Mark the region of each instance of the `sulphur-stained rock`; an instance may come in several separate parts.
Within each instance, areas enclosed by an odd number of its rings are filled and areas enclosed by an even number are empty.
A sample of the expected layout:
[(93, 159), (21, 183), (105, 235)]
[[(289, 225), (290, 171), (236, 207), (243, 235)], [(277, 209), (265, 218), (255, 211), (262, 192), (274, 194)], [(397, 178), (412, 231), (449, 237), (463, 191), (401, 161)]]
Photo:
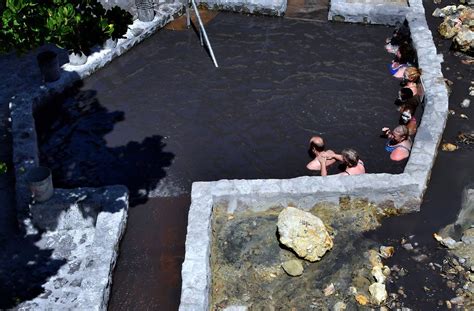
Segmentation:
[(392, 246), (381, 246), (380, 249), (380, 253), (382, 257), (386, 259), (392, 257), (394, 253), (394, 247)]
[(368, 303), (368, 299), (365, 295), (361, 294), (357, 294), (356, 296), (355, 294), (355, 298), (357, 302), (361, 305), (366, 305)]
[(469, 26), (465, 25), (463, 25), (459, 31), (456, 34), (453, 40), (455, 48), (463, 52), (465, 52), (474, 51), (474, 31), (471, 30)]
[(379, 305), (384, 301), (387, 299), (387, 292), (385, 288), (385, 285), (380, 283), (373, 283), (369, 288), (369, 292), (374, 300), (372, 301), (378, 305)]
[(371, 263), (372, 267), (380, 266), (381, 267), (383, 266), (379, 253), (375, 250), (369, 250), (369, 262)]
[(333, 247), (333, 242), (326, 229), (324, 224), (321, 219), (309, 213), (293, 207), (287, 207), (279, 214), (277, 227), (281, 243), (295, 251), (298, 256), (312, 262), (320, 260), (325, 253)]
[(450, 17), (446, 17), (443, 22), (439, 25), (438, 30), (440, 34), (443, 38), (448, 39), (452, 38), (460, 31), (461, 27), (461, 22), (458, 20), (451, 19)]
[(371, 271), (372, 276), (375, 278), (376, 282), (381, 283), (385, 283), (386, 277), (383, 272), (382, 269), (382, 267), (378, 266), (374, 267), (373, 267)]
[(300, 261), (301, 260), (294, 259), (293, 260), (289, 260), (283, 263), (282, 266), (282, 267), (287, 274), (291, 276), (298, 276), (302, 275), (304, 270), (303, 266)]

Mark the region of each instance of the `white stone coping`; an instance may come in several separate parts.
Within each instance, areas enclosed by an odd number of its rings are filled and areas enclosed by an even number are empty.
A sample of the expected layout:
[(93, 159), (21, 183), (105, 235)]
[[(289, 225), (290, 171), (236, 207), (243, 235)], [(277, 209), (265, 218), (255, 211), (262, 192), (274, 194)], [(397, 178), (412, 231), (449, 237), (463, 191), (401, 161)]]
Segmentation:
[(279, 16), (284, 15), (287, 7), (287, 0), (196, 0), (196, 4), (203, 4), (211, 8), (227, 10), (238, 12), (250, 13), (254, 14), (255, 13), (271, 15), (275, 15)]
[(398, 22), (403, 22), (409, 10), (406, 2), (405, 5), (388, 1), (385, 3), (370, 3), (370, 1), (358, 1), (336, 0), (331, 0), (328, 15), (329, 20), (349, 22), (395, 25)]
[(182, 283), (181, 300), (179, 310), (190, 310), (197, 311), (209, 309), (211, 276), (210, 260), (211, 234), (211, 217), (214, 204), (224, 201), (228, 203), (228, 212), (233, 213), (248, 209), (260, 211), (277, 206), (286, 206), (289, 202), (301, 208), (310, 208), (319, 202), (338, 202), (340, 198), (346, 196), (363, 198), (382, 206), (386, 205), (398, 208), (402, 211), (414, 211), (418, 210), (428, 183), (448, 114), (448, 96), (441, 70), (442, 55), (437, 54), (429, 28), (426, 22), (424, 9), (421, 0), (411, 0), (409, 9), (406, 15), (410, 28), (414, 47), (417, 51), (419, 66), (422, 70), (422, 77), (425, 88), (425, 104), (423, 116), (416, 135), (409, 160), (402, 174), (370, 174), (351, 176), (303, 177), (279, 180), (222, 180), (214, 182), (193, 182), (191, 197), (185, 251), (185, 258), (182, 268)]
[[(45, 235), (58, 237), (59, 241), (74, 238), (74, 244), (66, 246), (60, 246), (61, 242), (57, 242), (55, 247), (48, 243), (41, 243), (41, 248), (53, 249), (52, 258), (66, 261), (54, 276), (50, 277), (42, 286), (46, 294), (41, 295), (18, 306), (18, 310), (106, 310), (109, 298), (112, 274), (117, 259), (119, 243), (126, 227), (128, 207), (128, 189), (124, 186), (110, 186), (99, 188), (78, 188), (73, 190), (57, 189), (54, 199), (57, 205), (61, 204), (64, 213), (71, 213), (72, 207), (84, 200), (90, 201), (86, 205), (95, 204), (99, 210), (94, 220), (94, 225), (87, 227), (78, 226), (66, 229), (60, 223), (53, 231), (47, 231)], [(76, 215), (72, 217), (78, 222), (82, 222), (86, 216)], [(57, 209), (49, 212), (53, 214), (59, 213)], [(47, 203), (40, 203), (46, 207)], [(58, 219), (59, 222), (66, 221)]]

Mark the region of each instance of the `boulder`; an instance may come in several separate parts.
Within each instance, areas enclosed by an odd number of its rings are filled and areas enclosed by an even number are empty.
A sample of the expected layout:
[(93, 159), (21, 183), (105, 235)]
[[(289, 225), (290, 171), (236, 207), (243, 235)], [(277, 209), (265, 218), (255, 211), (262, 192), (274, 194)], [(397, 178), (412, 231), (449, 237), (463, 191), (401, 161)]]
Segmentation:
[(439, 25), (438, 30), (440, 34), (443, 38), (448, 39), (452, 38), (460, 31), (461, 27), (461, 23), (459, 19), (454, 19), (449, 16), (445, 18), (443, 22)]
[(319, 261), (325, 253), (333, 247), (333, 243), (332, 239), (327, 231), (325, 226), (321, 219), (308, 212), (303, 211), (294, 207), (289, 206), (282, 211), (279, 215), (277, 224), (280, 242), (294, 251), (300, 257), (312, 262)]
[(471, 30), (469, 26), (465, 25), (463, 25), (459, 31), (455, 35), (453, 40), (454, 44), (454, 48), (463, 52), (470, 52), (474, 51), (474, 31)]
[(294, 260), (289, 260), (281, 264), (283, 269), (288, 275), (293, 276), (299, 276), (303, 274), (304, 269), (300, 261), (296, 259), (292, 259)]
[(385, 285), (380, 283), (373, 283), (369, 288), (369, 292), (374, 300), (372, 301), (378, 305), (379, 305), (384, 301), (387, 299), (387, 292), (385, 288)]

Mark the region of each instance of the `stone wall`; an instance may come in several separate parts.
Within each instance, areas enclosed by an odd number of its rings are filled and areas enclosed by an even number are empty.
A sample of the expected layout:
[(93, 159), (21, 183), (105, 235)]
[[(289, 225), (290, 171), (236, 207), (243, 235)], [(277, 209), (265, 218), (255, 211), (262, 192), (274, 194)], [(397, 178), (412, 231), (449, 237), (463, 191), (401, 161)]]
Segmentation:
[(328, 16), (329, 20), (347, 22), (379, 24), (394, 25), (398, 22), (403, 22), (408, 11), (408, 5), (406, 0), (331, 0)]
[(271, 15), (275, 15), (279, 16), (284, 15), (287, 7), (287, 0), (196, 0), (196, 4), (203, 4), (207, 6), (212, 9), (219, 9), (233, 11), (238, 12), (242, 12), (255, 14), (255, 13)]
[[(414, 46), (417, 51), (419, 65), (423, 72), (422, 77), (425, 90), (425, 100), (423, 116), (413, 145), (411, 155), (403, 173), (398, 175), (384, 174), (370, 174), (350, 176), (304, 177), (285, 180), (223, 180), (215, 182), (203, 182), (193, 183), (191, 197), (192, 201), (188, 217), (185, 258), (182, 269), (182, 286), (180, 310), (207, 310), (209, 306), (209, 294), (211, 274), (210, 266), (211, 224), (212, 210), (214, 205), (221, 202), (227, 202), (229, 213), (237, 213), (248, 209), (260, 211), (277, 206), (286, 206), (289, 202), (300, 208), (307, 209), (321, 202), (337, 203), (344, 197), (361, 198), (377, 204), (379, 208), (395, 207), (400, 211), (409, 212), (418, 210), (428, 183), (448, 114), (448, 96), (441, 70), (442, 55), (437, 54), (430, 31), (426, 22), (422, 0), (412, 0), (405, 16), (409, 23)], [(379, 18), (376, 13), (371, 22), (378, 21), (386, 25), (385, 16)], [(365, 11), (359, 16), (364, 17)], [(381, 14), (386, 14), (382, 9)]]

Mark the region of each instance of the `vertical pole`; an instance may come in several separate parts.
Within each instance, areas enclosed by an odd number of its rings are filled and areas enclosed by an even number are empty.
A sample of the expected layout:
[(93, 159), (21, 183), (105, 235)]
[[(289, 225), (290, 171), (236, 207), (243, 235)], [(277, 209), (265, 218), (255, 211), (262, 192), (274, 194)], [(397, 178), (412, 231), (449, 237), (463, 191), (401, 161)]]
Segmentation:
[(191, 27), (190, 10), (190, 1), (192, 0), (188, 0), (186, 4), (186, 27), (189, 29)]

